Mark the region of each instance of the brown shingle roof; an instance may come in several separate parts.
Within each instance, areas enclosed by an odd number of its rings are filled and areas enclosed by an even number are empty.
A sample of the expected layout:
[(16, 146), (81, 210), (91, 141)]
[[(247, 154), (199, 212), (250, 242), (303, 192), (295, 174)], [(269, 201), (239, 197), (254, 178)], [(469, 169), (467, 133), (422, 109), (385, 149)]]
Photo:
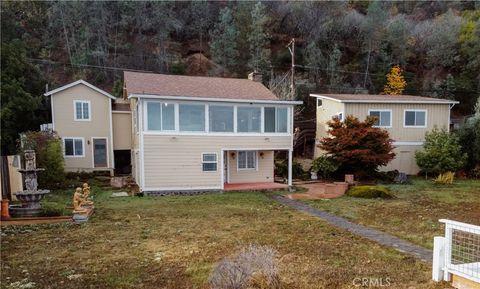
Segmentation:
[(183, 96), (192, 97), (233, 99), (278, 101), (279, 99), (268, 89), (262, 83), (244, 79), (209, 77), (168, 75), (162, 74), (131, 72), (124, 71), (124, 78), (125, 84), (128, 94), (147, 94), (163, 96)]
[(313, 96), (323, 96), (338, 100), (342, 102), (395, 102), (399, 102), (403, 103), (408, 102), (415, 103), (419, 102), (426, 103), (430, 102), (435, 103), (458, 103), (458, 102), (450, 100), (429, 97), (406, 95), (380, 95), (358, 94), (310, 94)]

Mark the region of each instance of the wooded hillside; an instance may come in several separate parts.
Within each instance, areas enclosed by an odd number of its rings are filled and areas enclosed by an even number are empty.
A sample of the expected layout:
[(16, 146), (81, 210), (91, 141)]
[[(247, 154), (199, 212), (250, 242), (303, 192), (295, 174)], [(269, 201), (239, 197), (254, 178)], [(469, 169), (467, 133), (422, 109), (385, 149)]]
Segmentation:
[(480, 90), (480, 2), (469, 1), (381, 2), (376, 1), (296, 2), (105, 2), (3, 2), (1, 4), (2, 37), (1, 41), (2, 55), (2, 152), (13, 152), (15, 145), (14, 140), (19, 131), (38, 128), (38, 124), (48, 120), (48, 105), (41, 95), (47, 82), (51, 88), (81, 78), (117, 94), (121, 91), (122, 70), (126, 69), (175, 74), (246, 77), (247, 73), (255, 69), (263, 73), (265, 84), (274, 85), (277, 92), (288, 89), (290, 54), (286, 46), (292, 37), (296, 39), (296, 68), (297, 98), (304, 98), (309, 91), (324, 92), (360, 92), (381, 93), (386, 81), (386, 75), (394, 64), (402, 68), (407, 85), (404, 94), (409, 94), (457, 99), (462, 103), (456, 107), (457, 113), (470, 114)]

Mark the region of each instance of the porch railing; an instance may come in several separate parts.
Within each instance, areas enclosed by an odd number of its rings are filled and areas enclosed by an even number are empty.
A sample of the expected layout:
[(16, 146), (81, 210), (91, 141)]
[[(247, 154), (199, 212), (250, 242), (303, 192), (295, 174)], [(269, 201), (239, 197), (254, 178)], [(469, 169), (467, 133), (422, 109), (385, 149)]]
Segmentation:
[(441, 280), (450, 281), (452, 274), (468, 279), (474, 282), (480, 283), (480, 226), (479, 226), (445, 219), (441, 219), (440, 222), (445, 224), (445, 237), (434, 237), (433, 268), (432, 277), (436, 282)]

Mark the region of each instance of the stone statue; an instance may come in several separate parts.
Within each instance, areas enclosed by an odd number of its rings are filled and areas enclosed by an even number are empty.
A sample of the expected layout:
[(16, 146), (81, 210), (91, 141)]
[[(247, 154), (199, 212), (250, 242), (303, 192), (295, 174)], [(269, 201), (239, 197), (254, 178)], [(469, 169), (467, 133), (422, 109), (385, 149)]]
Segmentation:
[(87, 213), (87, 211), (86, 209), (81, 207), (83, 200), (83, 195), (82, 188), (78, 187), (77, 187), (74, 194), (73, 201), (74, 210), (73, 211), (74, 214), (83, 214)]
[(89, 183), (84, 183), (83, 185), (82, 194), (83, 192), (82, 196), (83, 200), (81, 205), (93, 205), (93, 203), (90, 199), (89, 194), (90, 196), (90, 188), (88, 184)]

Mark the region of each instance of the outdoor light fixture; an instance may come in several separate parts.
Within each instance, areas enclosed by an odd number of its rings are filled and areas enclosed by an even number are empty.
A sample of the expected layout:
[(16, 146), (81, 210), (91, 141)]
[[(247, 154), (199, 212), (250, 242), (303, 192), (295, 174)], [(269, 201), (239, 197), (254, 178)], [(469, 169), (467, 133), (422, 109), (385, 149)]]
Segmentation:
[(234, 159), (235, 159), (235, 152), (232, 152), (231, 154), (231, 158)]
[(260, 156), (263, 160), (264, 156), (264, 152), (260, 152)]

